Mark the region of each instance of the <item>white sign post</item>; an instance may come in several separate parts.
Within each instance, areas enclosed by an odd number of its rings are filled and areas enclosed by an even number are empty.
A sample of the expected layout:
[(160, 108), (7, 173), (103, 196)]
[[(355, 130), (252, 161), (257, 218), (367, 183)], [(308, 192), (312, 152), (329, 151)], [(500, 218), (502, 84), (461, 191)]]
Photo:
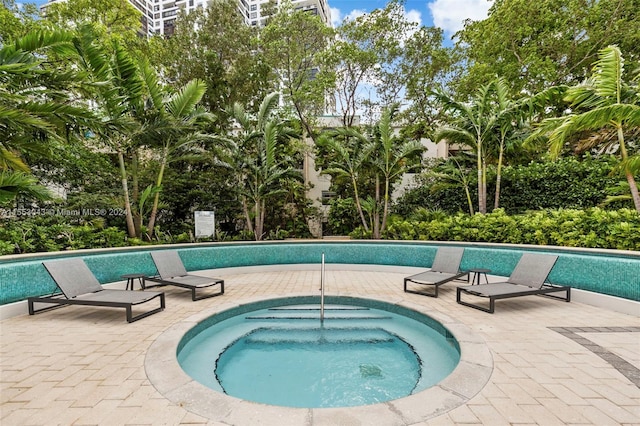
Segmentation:
[(215, 233), (215, 213), (212, 211), (195, 211), (195, 238), (208, 237), (214, 237)]

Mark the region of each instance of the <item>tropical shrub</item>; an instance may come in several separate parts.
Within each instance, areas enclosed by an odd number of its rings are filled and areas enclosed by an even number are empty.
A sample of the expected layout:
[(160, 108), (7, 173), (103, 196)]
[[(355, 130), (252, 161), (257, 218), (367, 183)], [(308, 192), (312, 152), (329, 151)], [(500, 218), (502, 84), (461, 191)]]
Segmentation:
[(327, 223), (323, 231), (325, 235), (348, 235), (362, 225), (354, 199), (349, 197), (350, 198), (336, 198), (330, 201), (330, 206)]
[(126, 234), (123, 230), (113, 227), (104, 228), (100, 221), (78, 225), (67, 223), (63, 217), (57, 216), (39, 216), (20, 220), (3, 220), (0, 229), (0, 254), (28, 253), (110, 247), (121, 247), (131, 245), (131, 241), (127, 241)]
[[(598, 206), (605, 200), (608, 194), (608, 188), (614, 187), (622, 178), (611, 174), (615, 163), (613, 157), (605, 157), (597, 159), (587, 157), (581, 161), (573, 157), (569, 157), (552, 162), (535, 163), (525, 166), (507, 167), (504, 171), (500, 204), (509, 214), (519, 213), (529, 210), (571, 208), (585, 208)], [(633, 207), (630, 203), (625, 207)]]
[[(610, 193), (610, 189), (618, 185), (621, 178), (611, 174), (616, 160), (607, 156), (595, 158), (587, 156), (581, 160), (571, 156), (552, 162), (532, 163), (528, 165), (504, 167), (502, 174), (500, 207), (510, 214), (522, 213), (530, 210), (572, 208), (587, 208), (601, 205)], [(425, 208), (445, 211), (451, 214), (468, 211), (467, 204), (463, 188), (447, 186), (434, 190), (433, 188), (438, 182), (432, 177), (421, 177), (419, 187), (408, 191), (397, 201), (394, 211), (404, 217), (408, 217), (419, 208)], [(489, 197), (487, 205), (492, 205), (495, 180), (490, 177), (487, 192)], [(477, 198), (474, 181), (475, 177), (471, 177), (470, 188), (472, 200)], [(610, 208), (632, 207), (632, 203), (628, 201), (615, 204)]]
[(410, 240), (461, 241), (543, 245), (630, 250), (640, 250), (640, 216), (632, 209), (607, 210), (596, 207), (582, 210), (574, 209), (543, 210), (508, 216), (502, 208), (486, 215), (478, 214), (471, 216), (460, 213), (444, 217), (440, 214), (432, 220), (398, 220), (391, 223), (385, 235), (387, 239)]

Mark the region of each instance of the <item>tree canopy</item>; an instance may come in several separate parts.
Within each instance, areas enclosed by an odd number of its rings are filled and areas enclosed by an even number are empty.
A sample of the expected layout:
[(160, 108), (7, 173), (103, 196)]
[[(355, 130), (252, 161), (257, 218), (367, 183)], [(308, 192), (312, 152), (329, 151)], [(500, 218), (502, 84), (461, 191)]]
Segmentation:
[(470, 93), (474, 88), (497, 77), (502, 77), (508, 82), (514, 94), (530, 95), (554, 85), (579, 83), (587, 77), (600, 49), (610, 45), (616, 45), (627, 54), (628, 61), (636, 67), (640, 58), (640, 30), (640, 0), (496, 0), (490, 9), (488, 19), (468, 23), (457, 35), (458, 39), (457, 47), (462, 53), (465, 69), (456, 83), (456, 90), (462, 93)]

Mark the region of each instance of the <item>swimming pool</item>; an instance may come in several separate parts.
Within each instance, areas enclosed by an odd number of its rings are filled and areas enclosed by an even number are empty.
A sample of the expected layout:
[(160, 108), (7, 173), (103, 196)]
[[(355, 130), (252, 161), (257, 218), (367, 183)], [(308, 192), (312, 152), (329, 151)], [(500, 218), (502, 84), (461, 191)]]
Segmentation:
[[(349, 295), (340, 296), (326, 295), (327, 305), (339, 303), (372, 307), (391, 306), (390, 311), (412, 318), (429, 321), (430, 326), (442, 333), (449, 332), (458, 344), (460, 359), (453, 372), (434, 385), (405, 397), (375, 404), (347, 407), (319, 408), (302, 408), (279, 406), (254, 402), (215, 391), (189, 376), (179, 364), (177, 355), (189, 341), (201, 331), (220, 321), (255, 310), (282, 305), (283, 297), (237, 299), (206, 309), (173, 325), (157, 336), (147, 351), (144, 364), (147, 378), (156, 391), (173, 403), (205, 418), (227, 424), (314, 424), (317, 420), (330, 418), (332, 422), (343, 420), (347, 423), (360, 419), (369, 419), (368, 424), (410, 424), (425, 421), (464, 404), (480, 392), (491, 376), (493, 369), (493, 357), (484, 340), (464, 324), (438, 310), (431, 310), (423, 304), (418, 304), (403, 295), (386, 301)], [(287, 297), (288, 303), (300, 305), (318, 302), (317, 295), (295, 295)]]
[(461, 358), (458, 343), (444, 326), (427, 316), (389, 304), (332, 296), (332, 304), (325, 307), (324, 321), (320, 321), (320, 302), (318, 297), (274, 300), (269, 308), (260, 302), (227, 312), (218, 321), (215, 316), (206, 319), (187, 334), (178, 353), (179, 363), (188, 375), (211, 389), (250, 401), (282, 406), (315, 408), (346, 407), (380, 403), (414, 394), (438, 383), (453, 371)]

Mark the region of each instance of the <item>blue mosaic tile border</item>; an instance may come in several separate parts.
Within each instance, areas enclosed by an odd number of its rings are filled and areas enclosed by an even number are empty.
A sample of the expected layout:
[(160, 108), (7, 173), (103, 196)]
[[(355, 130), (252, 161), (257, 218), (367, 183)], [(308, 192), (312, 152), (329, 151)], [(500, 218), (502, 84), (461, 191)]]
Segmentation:
[[(264, 265), (320, 263), (321, 254), (325, 254), (326, 263), (343, 264), (369, 264), (430, 267), (438, 247), (436, 243), (383, 241), (367, 242), (356, 241), (348, 242), (284, 242), (247, 243), (218, 243), (197, 245), (159, 246), (152, 248), (54, 253), (19, 258), (8, 256), (0, 260), (0, 305), (56, 291), (56, 286), (42, 265), (43, 260), (78, 256), (83, 258), (101, 283), (120, 281), (123, 274), (133, 273), (156, 274), (155, 268), (150, 256), (150, 251), (168, 249), (178, 250), (188, 271), (229, 267)], [(566, 285), (579, 289), (640, 301), (640, 254), (617, 251), (591, 252), (567, 249), (524, 247), (456, 243), (450, 245), (465, 246), (461, 269), (488, 268), (496, 275), (509, 276), (524, 251), (544, 252), (558, 254), (559, 258), (549, 277), (551, 283)]]

